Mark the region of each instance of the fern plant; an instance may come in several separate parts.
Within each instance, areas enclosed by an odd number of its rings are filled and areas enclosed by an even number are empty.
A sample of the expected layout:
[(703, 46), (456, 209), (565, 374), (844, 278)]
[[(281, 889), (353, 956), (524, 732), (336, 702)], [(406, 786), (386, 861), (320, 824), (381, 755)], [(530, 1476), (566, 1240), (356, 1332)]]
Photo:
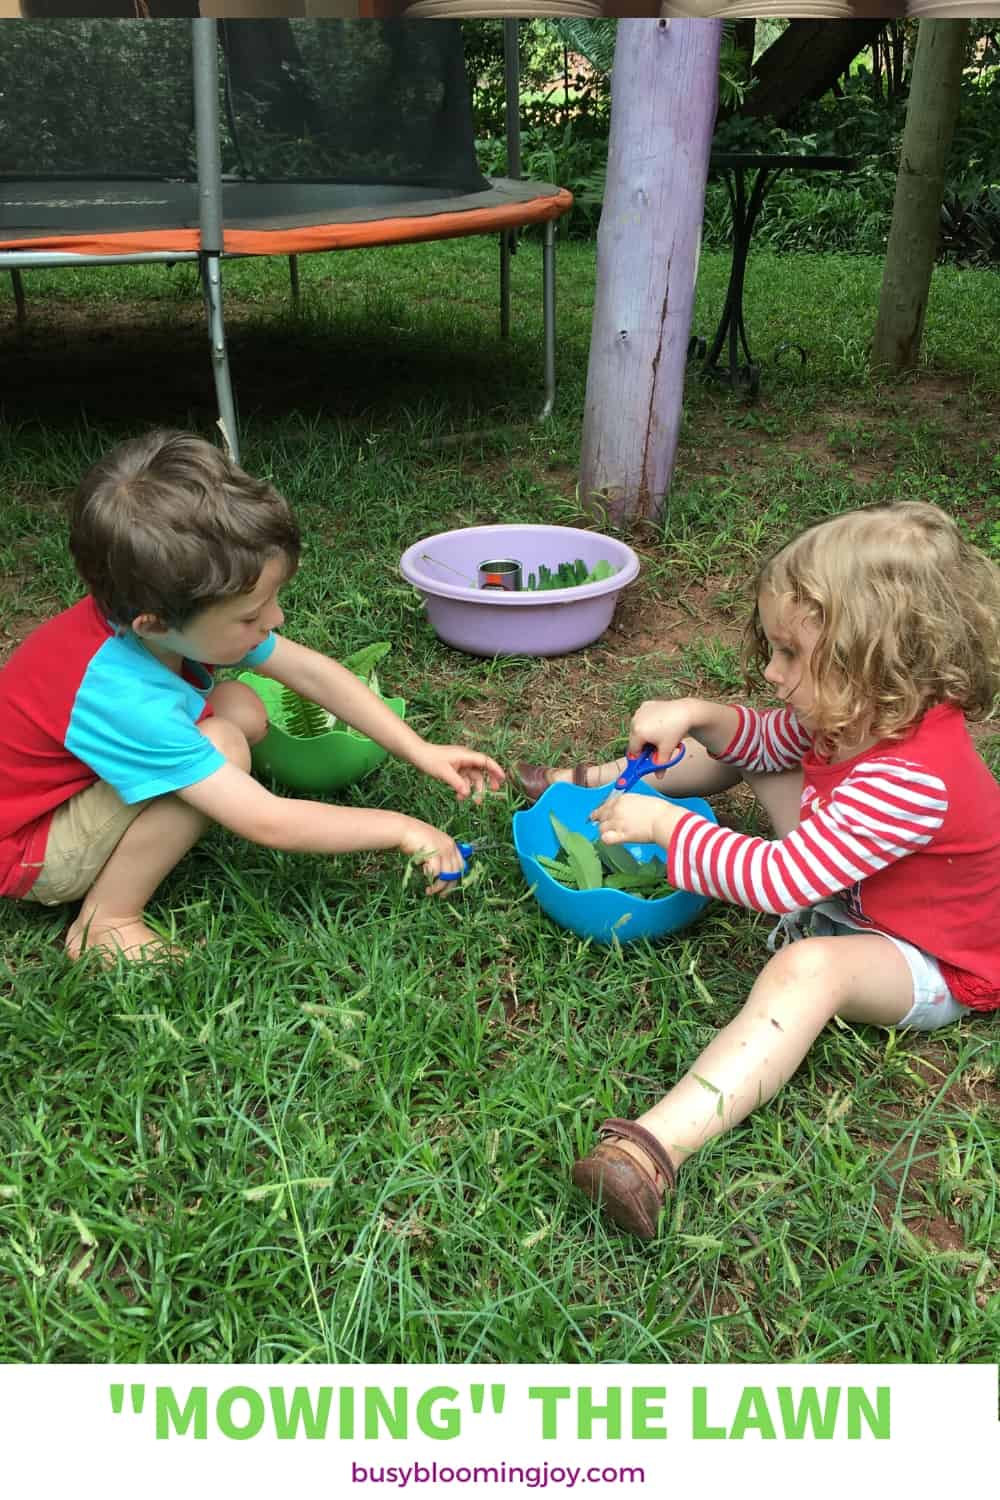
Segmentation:
[(313, 738), (326, 733), (337, 723), (333, 716), (313, 702), (304, 698), (289, 686), (283, 686), (280, 698), (281, 727), (294, 738)]
[[(294, 738), (313, 738), (327, 733), (337, 726), (337, 718), (317, 704), (304, 698), (285, 684), (280, 695), (278, 711), (281, 729)], [(382, 696), (375, 667), (391, 649), (390, 642), (376, 642), (363, 648), (344, 658), (340, 664), (363, 681), (376, 696)]]

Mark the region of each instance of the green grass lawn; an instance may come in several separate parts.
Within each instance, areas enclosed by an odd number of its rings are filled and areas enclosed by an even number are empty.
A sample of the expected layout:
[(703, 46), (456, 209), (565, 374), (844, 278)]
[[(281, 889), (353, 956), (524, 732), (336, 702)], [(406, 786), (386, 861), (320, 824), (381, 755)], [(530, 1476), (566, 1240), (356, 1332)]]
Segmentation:
[[(569, 1166), (607, 1114), (635, 1114), (659, 1096), (739, 1006), (764, 959), (767, 920), (717, 903), (687, 932), (660, 945), (593, 950), (542, 917), (507, 849), (484, 853), (480, 879), (449, 902), (427, 901), (398, 856), (295, 857), (256, 848), (218, 831), (161, 888), (151, 916), (193, 950), (175, 969), (70, 967), (61, 954), (65, 911), (0, 903), (0, 1359), (38, 1361), (994, 1361), (1000, 1337), (997, 1176), (1000, 1159), (1000, 1029), (975, 1018), (934, 1037), (831, 1028), (775, 1103), (686, 1167), (660, 1241), (648, 1247), (606, 1229), (568, 1185)], [(406, 544), (445, 527), (501, 521), (579, 522), (575, 489), (594, 275), (593, 246), (560, 246), (557, 410), (541, 427), (540, 249), (528, 240), (514, 259), (515, 321), (509, 345), (497, 336), (495, 245), (477, 240), (303, 259), (303, 312), (291, 313), (282, 261), (227, 264), (231, 348), (249, 469), (270, 474), (295, 505), (307, 540), (301, 570), (283, 597), (289, 634), (338, 656), (379, 638), (394, 642), (378, 673), (424, 735), (475, 742), (509, 765), (519, 756), (578, 759), (621, 749), (630, 713), (649, 695), (740, 693), (735, 651), (756, 554), (811, 519), (878, 498), (935, 498), (999, 556), (1000, 277), (989, 271), (936, 271), (921, 371), (901, 383), (873, 383), (865, 359), (881, 282), (879, 262), (841, 257), (751, 257), (746, 308), (751, 345), (767, 367), (755, 406), (692, 379), (666, 523), (636, 538), (644, 569), (605, 639), (574, 657), (486, 662), (442, 647), (395, 567)], [(28, 274), (29, 327), (18, 339), (8, 290), (0, 341), (7, 381), (0, 433), (0, 647), (6, 652), (33, 622), (78, 597), (59, 506), (84, 466), (113, 441), (159, 422), (213, 432), (214, 398), (195, 279), (184, 266)], [(346, 801), (401, 807), (466, 836), (508, 840), (513, 793), (472, 810), (396, 762), (345, 794)], [(710, 334), (725, 291), (726, 257), (703, 256), (694, 330)], [(808, 364), (768, 357), (786, 339), (808, 346)], [(1000, 775), (1000, 739), (986, 733), (980, 747)], [(719, 815), (744, 820), (749, 810), (731, 795)], [(437, 447), (427, 441), (466, 430), (477, 436)]]

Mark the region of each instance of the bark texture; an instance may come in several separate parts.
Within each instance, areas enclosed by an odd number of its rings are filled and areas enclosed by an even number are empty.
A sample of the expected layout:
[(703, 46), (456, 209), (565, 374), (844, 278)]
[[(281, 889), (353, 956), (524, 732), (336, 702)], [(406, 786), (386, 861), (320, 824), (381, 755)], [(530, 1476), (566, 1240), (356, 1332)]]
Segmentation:
[(584, 504), (620, 525), (641, 517), (658, 520), (670, 482), (678, 434), (711, 140), (716, 113), (721, 22), (685, 19), (666, 21), (642, 18), (619, 21), (612, 81), (612, 104), (606, 191), (597, 239), (597, 278), (584, 417), (580, 492)]
[(932, 274), (937, 250), (947, 157), (957, 116), (968, 28), (968, 20), (925, 20), (920, 20), (894, 200), (872, 355), (872, 366), (895, 374), (914, 367), (919, 356)]
[(736, 114), (749, 118), (773, 117), (779, 123), (793, 116), (803, 101), (823, 97), (863, 48), (869, 47), (885, 22), (871, 19), (832, 20), (793, 20), (783, 33), (758, 59), (752, 71), (757, 84), (748, 94)]

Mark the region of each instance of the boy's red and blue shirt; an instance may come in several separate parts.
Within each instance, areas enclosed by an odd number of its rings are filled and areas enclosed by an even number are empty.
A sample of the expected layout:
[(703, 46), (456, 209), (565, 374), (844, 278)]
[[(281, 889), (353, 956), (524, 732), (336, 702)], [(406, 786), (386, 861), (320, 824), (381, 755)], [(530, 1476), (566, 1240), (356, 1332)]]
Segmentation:
[[(181, 675), (170, 670), (131, 633), (108, 623), (93, 598), (86, 598), (32, 631), (0, 671), (0, 896), (26, 896), (41, 870), (51, 821), (60, 805), (99, 780), (109, 783), (127, 805), (169, 793), (203, 780), (225, 764), (223, 755), (196, 726), (213, 713), (206, 700), (215, 683), (208, 665), (185, 659)], [(238, 665), (260, 667), (273, 652), (276, 640), (272, 633)]]

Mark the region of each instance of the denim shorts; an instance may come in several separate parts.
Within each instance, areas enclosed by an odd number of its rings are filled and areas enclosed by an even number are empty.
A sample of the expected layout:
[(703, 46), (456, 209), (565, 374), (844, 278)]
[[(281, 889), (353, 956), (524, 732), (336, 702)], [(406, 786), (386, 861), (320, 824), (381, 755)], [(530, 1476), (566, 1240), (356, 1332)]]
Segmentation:
[[(968, 1008), (955, 1000), (935, 958), (912, 944), (886, 933), (877, 933), (894, 944), (907, 962), (913, 982), (913, 1002), (907, 1014), (897, 1023), (897, 1027), (928, 1031), (935, 1030), (969, 1014)], [(832, 899), (789, 913), (781, 918), (769, 937), (768, 946), (772, 952), (789, 942), (810, 936), (828, 937), (862, 932), (867, 934), (873, 931), (852, 920), (842, 900)]]

